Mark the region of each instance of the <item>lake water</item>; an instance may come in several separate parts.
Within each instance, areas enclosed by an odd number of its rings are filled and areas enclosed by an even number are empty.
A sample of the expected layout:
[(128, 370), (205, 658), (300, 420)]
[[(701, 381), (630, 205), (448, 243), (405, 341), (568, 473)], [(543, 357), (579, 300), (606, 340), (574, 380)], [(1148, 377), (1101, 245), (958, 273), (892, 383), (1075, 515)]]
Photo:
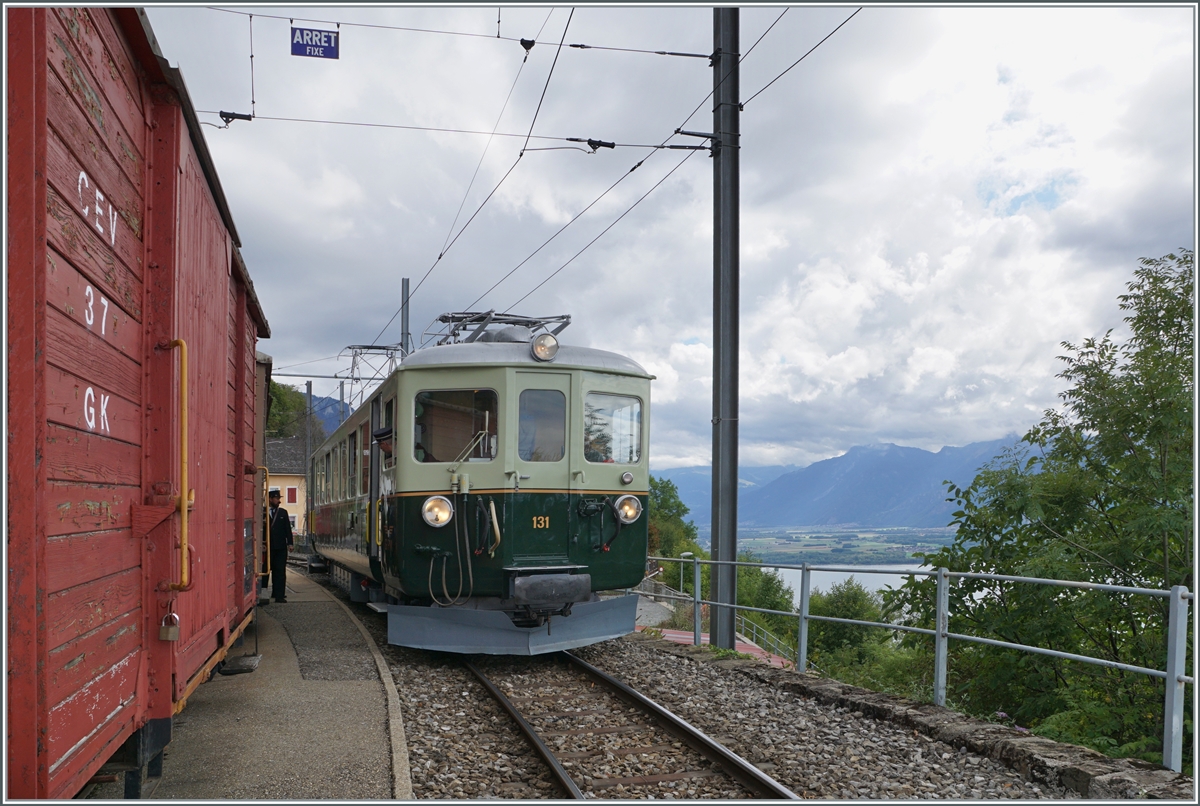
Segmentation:
[[(858, 571), (815, 571), (811, 571), (810, 584), (812, 589), (819, 589), (823, 592), (828, 592), (833, 585), (841, 583), (853, 575), (857, 582), (870, 591), (878, 591), (888, 586), (898, 588), (904, 584), (909, 577), (892, 574), (871, 574)], [(794, 591), (798, 602), (801, 586), (802, 571), (791, 569), (779, 569), (778, 573)], [(933, 570), (929, 567), (916, 564), (902, 564), (898, 565), (876, 565), (863, 567), (892, 571), (900, 571)]]

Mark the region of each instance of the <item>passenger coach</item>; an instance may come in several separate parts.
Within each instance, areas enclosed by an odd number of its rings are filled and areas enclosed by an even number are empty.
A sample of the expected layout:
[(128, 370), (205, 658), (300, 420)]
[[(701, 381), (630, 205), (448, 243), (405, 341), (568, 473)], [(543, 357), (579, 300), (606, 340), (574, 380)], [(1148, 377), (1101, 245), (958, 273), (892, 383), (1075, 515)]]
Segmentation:
[(633, 631), (637, 596), (600, 599), (598, 593), (632, 587), (644, 577), (647, 550), (649, 374), (634, 361), (611, 352), (559, 344), (556, 336), (570, 322), (569, 316), (535, 319), (504, 315), (468, 313), (440, 316), (450, 331), (437, 345), (411, 353), (363, 405), (312, 456), (316, 549), (334, 565), (333, 575), (357, 600), (374, 602), (389, 613), (389, 643), (467, 653), (538, 654), (612, 638)]

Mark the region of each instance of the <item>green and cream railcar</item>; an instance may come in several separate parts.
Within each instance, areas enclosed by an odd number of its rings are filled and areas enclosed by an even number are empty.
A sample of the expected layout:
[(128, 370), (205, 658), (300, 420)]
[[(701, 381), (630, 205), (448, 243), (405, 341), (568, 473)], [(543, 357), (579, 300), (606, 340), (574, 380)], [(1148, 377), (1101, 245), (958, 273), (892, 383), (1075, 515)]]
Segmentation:
[(643, 578), (647, 554), (648, 431), (651, 376), (634, 361), (614, 353), (560, 344), (542, 320), (457, 313), (448, 342), (413, 352), (313, 455), (315, 546), (352, 597), (389, 613), (389, 643), (468, 653), (537, 654), (605, 640), (633, 631), (637, 596), (600, 597), (598, 593), (633, 587)]

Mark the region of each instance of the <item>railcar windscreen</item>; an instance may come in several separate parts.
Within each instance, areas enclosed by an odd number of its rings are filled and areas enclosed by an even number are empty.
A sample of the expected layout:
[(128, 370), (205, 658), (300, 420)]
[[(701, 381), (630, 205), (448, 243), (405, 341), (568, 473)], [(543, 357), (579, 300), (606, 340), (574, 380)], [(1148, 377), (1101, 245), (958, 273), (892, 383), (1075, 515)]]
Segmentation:
[(518, 454), (521, 460), (533, 462), (558, 462), (565, 456), (566, 417), (566, 401), (563, 393), (556, 390), (545, 390), (529, 389), (521, 392), (519, 400), (519, 421)]
[(490, 461), (495, 457), (498, 443), (497, 417), (498, 409), (496, 391), (486, 390), (449, 390), (423, 391), (417, 394), (414, 403), (414, 459), (423, 463), (466, 461)]
[(585, 458), (588, 462), (601, 463), (633, 464), (640, 460), (641, 429), (641, 401), (634, 397), (608, 394), (590, 393), (585, 398), (584, 433)]

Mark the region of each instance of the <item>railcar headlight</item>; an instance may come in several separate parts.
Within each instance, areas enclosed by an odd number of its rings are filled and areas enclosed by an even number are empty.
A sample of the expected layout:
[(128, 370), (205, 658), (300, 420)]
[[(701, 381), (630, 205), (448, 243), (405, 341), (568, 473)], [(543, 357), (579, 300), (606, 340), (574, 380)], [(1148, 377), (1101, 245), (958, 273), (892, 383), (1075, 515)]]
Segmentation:
[(639, 500), (635, 496), (629, 495), (624, 495), (617, 499), (615, 506), (616, 512), (618, 517), (622, 523), (627, 525), (633, 523), (640, 517), (642, 510), (642, 506)]
[(428, 525), (439, 528), (447, 524), (453, 517), (454, 509), (452, 502), (444, 496), (432, 496), (425, 501), (422, 507), (422, 516)]
[(534, 359), (540, 361), (550, 361), (554, 359), (558, 351), (559, 345), (555, 336), (548, 333), (543, 333), (532, 340), (531, 345), (531, 352)]

